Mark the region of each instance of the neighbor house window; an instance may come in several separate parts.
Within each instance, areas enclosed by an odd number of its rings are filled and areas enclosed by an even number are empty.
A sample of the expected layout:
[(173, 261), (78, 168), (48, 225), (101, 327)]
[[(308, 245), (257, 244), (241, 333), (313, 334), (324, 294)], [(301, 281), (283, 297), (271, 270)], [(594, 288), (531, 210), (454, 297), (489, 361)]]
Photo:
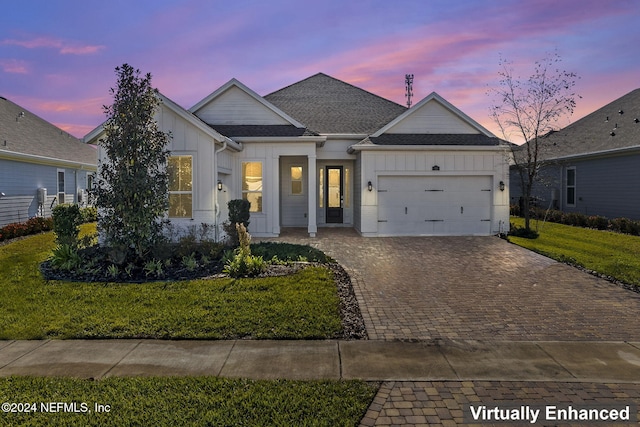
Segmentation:
[(575, 167), (566, 169), (566, 202), (567, 206), (575, 206), (576, 202), (576, 171)]
[(303, 170), (302, 166), (291, 166), (291, 195), (303, 195)]
[(168, 162), (168, 167), (167, 169), (169, 181), (169, 211), (168, 216), (171, 218), (192, 218), (193, 210), (193, 170), (192, 168), (193, 160), (192, 156), (170, 156)]
[(263, 187), (262, 162), (242, 162), (242, 198), (250, 202), (250, 212), (262, 212), (262, 193)]
[(64, 170), (58, 170), (57, 173), (57, 200), (58, 204), (62, 204), (65, 203), (65, 174)]

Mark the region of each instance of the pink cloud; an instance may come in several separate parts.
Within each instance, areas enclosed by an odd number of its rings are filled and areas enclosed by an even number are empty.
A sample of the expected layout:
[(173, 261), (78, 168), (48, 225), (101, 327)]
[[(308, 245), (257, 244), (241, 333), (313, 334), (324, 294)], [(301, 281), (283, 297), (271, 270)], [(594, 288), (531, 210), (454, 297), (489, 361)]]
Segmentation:
[(48, 48), (57, 49), (59, 53), (64, 55), (68, 54), (79, 55), (93, 54), (106, 47), (102, 45), (88, 45), (65, 41), (60, 39), (45, 37), (38, 37), (27, 40), (5, 39), (0, 44), (19, 46), (29, 49)]
[(28, 69), (27, 65), (25, 61), (12, 59), (6, 60), (0, 60), (0, 68), (6, 73), (24, 74), (28, 74)]

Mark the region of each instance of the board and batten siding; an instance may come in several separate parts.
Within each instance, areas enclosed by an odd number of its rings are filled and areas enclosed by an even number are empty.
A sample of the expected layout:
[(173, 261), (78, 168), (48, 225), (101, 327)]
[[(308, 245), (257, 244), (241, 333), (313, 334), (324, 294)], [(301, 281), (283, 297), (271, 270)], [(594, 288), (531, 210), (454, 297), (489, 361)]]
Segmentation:
[[(280, 234), (281, 219), (280, 212), (280, 158), (291, 156), (304, 158), (304, 167), (309, 168), (309, 157), (314, 157), (313, 168), (315, 169), (316, 142), (285, 143), (271, 142), (245, 142), (243, 151), (236, 154), (236, 164), (234, 169), (233, 182), (234, 190), (229, 199), (242, 199), (242, 162), (248, 162), (253, 161), (262, 162), (263, 184), (262, 205), (263, 211), (258, 213), (253, 212), (250, 217), (249, 232), (256, 237), (272, 237)], [(306, 224), (313, 218), (308, 218)], [(309, 185), (305, 185), (306, 192)], [(316, 196), (314, 187), (314, 201)], [(313, 217), (315, 218), (315, 211)]]
[(267, 107), (256, 101), (257, 100), (236, 86), (232, 86), (227, 90), (216, 98), (214, 102), (211, 102), (197, 111), (197, 115), (204, 121), (211, 124), (240, 125), (288, 125), (290, 123)]
[[(218, 170), (218, 176), (214, 176), (214, 163), (216, 159), (215, 151), (221, 147), (212, 137), (196, 127), (167, 107), (162, 107), (157, 115), (158, 126), (164, 132), (170, 132), (171, 138), (167, 148), (171, 151), (171, 156), (192, 156), (192, 171), (193, 211), (192, 218), (171, 218), (172, 222), (180, 226), (186, 226), (203, 223), (215, 224), (215, 200), (214, 191), (218, 193), (218, 202), (221, 212), (219, 219), (220, 225), (226, 218), (226, 205), (230, 182), (225, 176), (231, 173), (233, 156), (228, 150), (217, 154)], [(225, 181), (225, 190), (219, 193), (217, 187), (218, 180)]]
[(463, 133), (467, 134), (478, 134), (478, 130), (473, 127), (436, 101), (431, 100), (385, 132), (387, 134), (459, 134)]
[[(508, 167), (505, 161), (505, 154), (501, 151), (471, 151), (467, 150), (453, 151), (408, 151), (386, 152), (365, 151), (361, 152), (360, 164), (362, 169), (360, 173), (362, 193), (360, 223), (358, 230), (364, 235), (376, 235), (378, 231), (378, 202), (379, 176), (486, 176), (491, 178), (493, 193), (491, 219), (491, 231), (496, 233), (504, 230), (508, 225), (509, 204)], [(505, 192), (497, 189), (499, 181), (505, 182)], [(369, 180), (373, 183), (373, 191), (369, 192), (365, 187)], [(435, 166), (439, 166), (438, 172), (431, 169)]]
[[(285, 227), (306, 227), (308, 223), (308, 163), (306, 157), (288, 157), (280, 157), (280, 193), (281, 207), (280, 211), (281, 221), (281, 225)], [(292, 194), (292, 190), (291, 167), (295, 166), (302, 167), (302, 190), (301, 194)]]

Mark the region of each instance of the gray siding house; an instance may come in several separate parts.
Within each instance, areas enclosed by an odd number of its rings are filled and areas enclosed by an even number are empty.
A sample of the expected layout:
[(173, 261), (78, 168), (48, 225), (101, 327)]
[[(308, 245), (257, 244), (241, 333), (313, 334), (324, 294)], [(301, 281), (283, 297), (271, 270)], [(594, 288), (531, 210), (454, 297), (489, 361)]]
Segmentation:
[(0, 227), (15, 222), (23, 222), (34, 216), (50, 217), (52, 208), (58, 203), (78, 203), (84, 206), (87, 202), (87, 190), (91, 175), (97, 170), (97, 150), (16, 104), (0, 96)]
[[(565, 212), (577, 212), (589, 215), (598, 215), (610, 218), (624, 217), (636, 220), (640, 219), (640, 89), (636, 89), (610, 103), (561, 130), (548, 134), (543, 140), (542, 157), (546, 164), (541, 173), (541, 182), (534, 187), (533, 195), (539, 207), (560, 209)], [(521, 194), (520, 179), (517, 173), (512, 169), (511, 176), (512, 187), (511, 203), (516, 205)]]

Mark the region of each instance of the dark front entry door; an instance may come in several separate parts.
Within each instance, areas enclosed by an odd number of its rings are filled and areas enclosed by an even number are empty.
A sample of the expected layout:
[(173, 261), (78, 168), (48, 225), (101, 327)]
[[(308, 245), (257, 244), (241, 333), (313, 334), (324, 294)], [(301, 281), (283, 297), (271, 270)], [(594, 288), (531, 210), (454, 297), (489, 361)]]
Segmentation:
[(343, 166), (328, 166), (326, 169), (327, 182), (326, 191), (327, 208), (326, 209), (326, 223), (343, 223)]

